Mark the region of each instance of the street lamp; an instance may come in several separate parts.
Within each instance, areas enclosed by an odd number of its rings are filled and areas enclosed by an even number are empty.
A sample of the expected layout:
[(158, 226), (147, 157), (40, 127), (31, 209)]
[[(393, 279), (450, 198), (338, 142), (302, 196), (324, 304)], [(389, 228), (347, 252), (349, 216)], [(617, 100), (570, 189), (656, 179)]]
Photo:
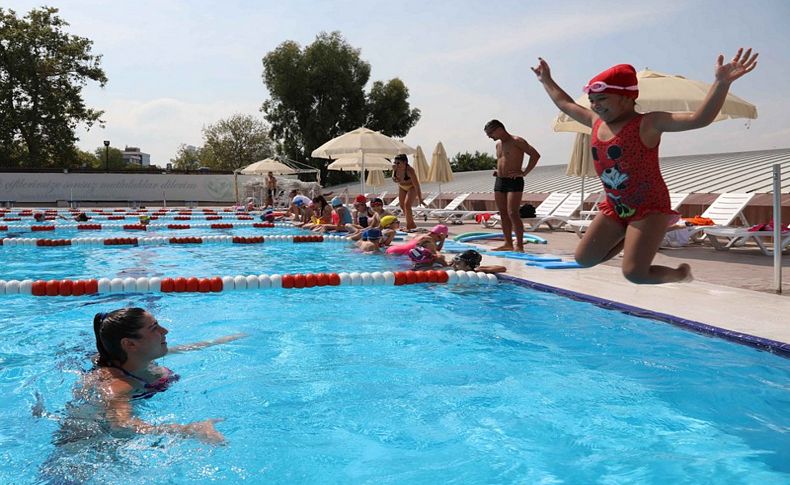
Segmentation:
[(110, 141), (108, 140), (103, 141), (105, 148), (105, 171), (109, 173), (109, 151)]

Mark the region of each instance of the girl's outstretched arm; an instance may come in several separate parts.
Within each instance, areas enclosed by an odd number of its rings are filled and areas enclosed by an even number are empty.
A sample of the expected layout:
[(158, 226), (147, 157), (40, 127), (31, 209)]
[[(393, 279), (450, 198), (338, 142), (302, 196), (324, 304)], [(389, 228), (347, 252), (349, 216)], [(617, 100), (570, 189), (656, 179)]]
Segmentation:
[(592, 127), (594, 116), (593, 111), (589, 109), (577, 104), (565, 91), (561, 89), (551, 77), (550, 69), (547, 63), (544, 59), (540, 58), (538, 66), (531, 68), (556, 106), (563, 112), (578, 122), (588, 127)]
[(731, 83), (754, 69), (757, 65), (758, 52), (753, 54), (751, 47), (744, 53), (741, 47), (731, 61), (725, 64), (723, 55), (719, 55), (715, 68), (715, 80), (702, 104), (694, 113), (677, 113), (657, 112), (649, 113), (646, 117), (652, 128), (659, 132), (674, 132), (685, 131), (704, 127), (713, 122), (720, 111), (726, 99)]

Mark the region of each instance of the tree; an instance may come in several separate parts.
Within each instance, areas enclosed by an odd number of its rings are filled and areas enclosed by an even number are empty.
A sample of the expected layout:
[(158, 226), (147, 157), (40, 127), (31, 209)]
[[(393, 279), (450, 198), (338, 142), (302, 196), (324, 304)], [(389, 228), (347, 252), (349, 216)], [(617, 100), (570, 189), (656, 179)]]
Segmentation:
[(269, 127), (262, 121), (250, 115), (235, 114), (203, 129), (205, 145), (199, 151), (201, 163), (205, 166), (222, 170), (236, 170), (256, 161), (272, 156), (274, 152), (272, 140), (269, 136)]
[(450, 162), (452, 168), (454, 172), (459, 172), (483, 170), (492, 170), (496, 168), (497, 159), (486, 153), (482, 153), (476, 150), (474, 154), (468, 152), (456, 154)]
[(118, 148), (111, 146), (107, 148), (100, 146), (94, 150), (94, 154), (98, 163), (96, 167), (98, 169), (104, 169), (109, 167), (109, 170), (123, 170), (131, 168), (123, 159), (123, 152)]
[(181, 144), (178, 150), (175, 158), (169, 159), (175, 169), (184, 170), (195, 170), (201, 167), (213, 167), (217, 166), (216, 158), (209, 147), (198, 147), (191, 145)]
[(96, 81), (103, 87), (108, 80), (100, 66), (101, 55), (93, 55), (91, 51), (92, 43), (89, 39), (68, 34), (64, 30), (69, 24), (57, 15), (58, 9), (46, 7), (32, 10), (23, 18), (19, 18), (13, 10), (0, 9), (0, 164), (15, 166), (68, 166), (81, 164), (80, 156), (75, 146), (77, 125), (85, 123), (89, 128), (99, 121), (102, 112), (86, 107), (81, 91), (88, 81)]
[(408, 102), (409, 90), (400, 79), (394, 78), (385, 84), (381, 81), (374, 82), (370, 92), (367, 97), (367, 107), (368, 111), (367, 122), (367, 127), (393, 137), (404, 137), (408, 132), (420, 119), (420, 110), (415, 108), (411, 110)]
[[(419, 118), (419, 111), (410, 109), (407, 99), (408, 91), (402, 81), (394, 79), (386, 83), (376, 82), (372, 93), (366, 96), (364, 89), (370, 78), (370, 64), (360, 58), (360, 51), (349, 44), (339, 32), (319, 33), (314, 42), (303, 49), (294, 41), (285, 41), (263, 58), (263, 81), (269, 91), (270, 99), (264, 102), (261, 109), (271, 126), (271, 136), (277, 140), (278, 151), (288, 157), (322, 169), (322, 180), (327, 180), (324, 160), (311, 160), (310, 153), (329, 139), (364, 125), (385, 127), (386, 133), (395, 136), (405, 136)], [(333, 172), (329, 180), (341, 178), (345, 175)]]

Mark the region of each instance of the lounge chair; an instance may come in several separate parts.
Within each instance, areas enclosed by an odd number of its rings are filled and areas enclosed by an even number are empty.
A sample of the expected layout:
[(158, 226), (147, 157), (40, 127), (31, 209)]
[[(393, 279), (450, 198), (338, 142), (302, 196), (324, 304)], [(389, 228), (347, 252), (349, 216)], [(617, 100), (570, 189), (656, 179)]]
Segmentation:
[(435, 200), (439, 195), (439, 193), (428, 193), (424, 198), (424, 204), (420, 204), (412, 209), (413, 214), (416, 216), (423, 216), (427, 221), (427, 216), (433, 211), (437, 209), (431, 206)]
[[(573, 231), (576, 233), (579, 238), (582, 238), (584, 233), (592, 222), (597, 212), (596, 210), (587, 212), (587, 218), (576, 220), (569, 220), (565, 226), (566, 230)], [(670, 206), (672, 210), (677, 211), (689, 195), (688, 193), (670, 193)], [(596, 207), (600, 200), (600, 196), (598, 201), (596, 201)]]
[(464, 221), (473, 218), (478, 214), (489, 213), (489, 211), (478, 211), (468, 210), (464, 208), (463, 204), (470, 194), (469, 193), (465, 193), (459, 195), (445, 206), (445, 208), (438, 210), (434, 210), (429, 213), (429, 216), (437, 219), (443, 223), (463, 224)]
[(541, 225), (546, 224), (552, 230), (561, 227), (569, 221), (575, 213), (581, 209), (582, 205), (581, 194), (574, 192), (569, 195), (550, 215), (539, 218), (524, 228), (525, 230), (534, 231), (538, 229)]
[[(536, 217), (534, 218), (530, 218), (530, 220), (537, 219), (549, 216), (553, 211), (557, 209), (564, 200), (568, 197), (568, 193), (552, 192), (549, 196), (540, 203), (535, 209)], [(493, 228), (500, 224), (501, 224), (501, 214), (495, 214), (487, 220), (482, 221), (482, 226), (489, 228)]]
[[(741, 238), (737, 236), (728, 237), (722, 235), (722, 231), (715, 235), (715, 230), (732, 229), (736, 227), (743, 229), (747, 228), (751, 226), (743, 214), (743, 211), (754, 196), (754, 193), (723, 193), (704, 211), (701, 217), (711, 219), (715, 224), (711, 226), (697, 226), (691, 236), (695, 240), (699, 241), (707, 238), (715, 247), (720, 245), (722, 242), (715, 238), (722, 237), (726, 237), (730, 240), (724, 244), (727, 248), (743, 244), (745, 241)], [(740, 221), (740, 226), (733, 226), (733, 222)], [(709, 237), (708, 230), (714, 230)]]
[[(769, 256), (773, 254), (773, 244), (768, 244), (766, 241), (774, 236), (774, 230), (769, 230), (751, 231), (747, 228), (743, 227), (730, 227), (711, 226), (703, 228), (707, 240), (709, 240), (716, 250), (727, 250), (733, 247), (741, 246), (752, 240), (754, 241), (762, 253)], [(783, 252), (790, 249), (790, 232), (786, 231), (782, 233), (780, 247)], [(726, 242), (719, 239), (725, 239)]]

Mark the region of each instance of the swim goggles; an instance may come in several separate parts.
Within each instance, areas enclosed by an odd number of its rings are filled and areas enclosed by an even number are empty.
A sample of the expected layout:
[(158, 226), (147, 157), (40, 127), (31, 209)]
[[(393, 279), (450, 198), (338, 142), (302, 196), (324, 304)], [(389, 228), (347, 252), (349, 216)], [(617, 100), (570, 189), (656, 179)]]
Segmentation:
[(638, 91), (638, 85), (628, 86), (621, 86), (609, 85), (606, 83), (601, 81), (597, 81), (587, 85), (583, 86), (583, 92), (587, 94), (591, 92), (595, 93), (599, 93), (604, 91), (607, 89), (615, 89), (629, 91)]

